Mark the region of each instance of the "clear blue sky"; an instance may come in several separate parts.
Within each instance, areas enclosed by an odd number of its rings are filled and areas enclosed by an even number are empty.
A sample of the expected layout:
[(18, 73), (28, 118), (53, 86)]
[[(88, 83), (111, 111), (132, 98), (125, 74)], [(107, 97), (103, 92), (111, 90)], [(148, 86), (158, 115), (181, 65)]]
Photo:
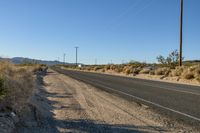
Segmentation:
[[(96, 58), (99, 63), (106, 63), (110, 62), (121, 63), (123, 59), (125, 61), (133, 60), (151, 62), (155, 62), (158, 55), (166, 55), (171, 51), (179, 48), (179, 20), (180, 0), (0, 0), (0, 56), (9, 57), (14, 57), (18, 56), (49, 60), (54, 60), (58, 57), (62, 58), (63, 53), (66, 53), (68, 62), (75, 62), (75, 51), (74, 46), (79, 46), (79, 61), (83, 63), (94, 63)], [(200, 59), (200, 0), (185, 0), (184, 23), (184, 57), (187, 59)]]

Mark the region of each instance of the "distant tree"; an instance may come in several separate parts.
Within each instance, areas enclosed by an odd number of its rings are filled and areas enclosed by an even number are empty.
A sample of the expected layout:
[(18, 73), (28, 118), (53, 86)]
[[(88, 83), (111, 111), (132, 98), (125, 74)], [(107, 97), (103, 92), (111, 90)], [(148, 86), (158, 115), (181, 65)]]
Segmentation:
[(140, 62), (133, 60), (131, 60), (131, 62), (130, 60), (128, 64), (142, 64)]
[(166, 57), (162, 56), (161, 55), (157, 57), (158, 64), (159, 63), (163, 65), (166, 65), (170, 67), (175, 68), (178, 64), (179, 59), (179, 55), (178, 50), (175, 50), (171, 52), (168, 56), (169, 57), (164, 58)]
[(158, 63), (162, 64), (166, 64), (166, 60), (163, 56), (159, 55), (157, 58)]

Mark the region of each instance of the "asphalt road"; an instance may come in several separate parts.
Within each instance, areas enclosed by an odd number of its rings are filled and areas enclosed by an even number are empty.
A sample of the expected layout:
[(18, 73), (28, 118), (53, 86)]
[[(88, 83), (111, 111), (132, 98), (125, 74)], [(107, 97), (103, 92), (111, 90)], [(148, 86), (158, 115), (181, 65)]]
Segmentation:
[(127, 77), (116, 76), (86, 72), (75, 71), (69, 70), (63, 70), (58, 68), (54, 68), (54, 70), (78, 80), (82, 81), (109, 92), (111, 93), (115, 93), (126, 99), (130, 100), (134, 100), (141, 103), (156, 109), (156, 110), (177, 120), (182, 121), (189, 123), (193, 125), (196, 124), (200, 125), (200, 87), (196, 86), (185, 85), (170, 83), (140, 79), (129, 78)]

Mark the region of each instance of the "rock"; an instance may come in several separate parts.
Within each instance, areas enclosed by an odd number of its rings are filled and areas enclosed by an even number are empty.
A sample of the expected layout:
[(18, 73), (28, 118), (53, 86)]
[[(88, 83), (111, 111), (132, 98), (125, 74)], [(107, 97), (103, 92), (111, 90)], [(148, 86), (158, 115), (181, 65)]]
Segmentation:
[(16, 114), (15, 116), (13, 112), (12, 114), (10, 113), (0, 113), (0, 133), (12, 133), (14, 131), (15, 127), (15, 120), (13, 119), (14, 117), (17, 121), (16, 117), (17, 118)]
[(19, 119), (17, 115), (13, 112), (11, 112), (10, 115), (14, 122), (14, 123), (18, 123), (19, 121)]

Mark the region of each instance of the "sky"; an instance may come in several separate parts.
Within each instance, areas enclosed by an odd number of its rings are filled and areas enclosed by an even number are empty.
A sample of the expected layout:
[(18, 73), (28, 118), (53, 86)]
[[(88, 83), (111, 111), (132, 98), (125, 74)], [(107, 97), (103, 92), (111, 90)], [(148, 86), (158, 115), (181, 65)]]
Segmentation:
[[(79, 46), (78, 55), (79, 62), (87, 64), (94, 64), (96, 59), (97, 64), (118, 63), (127, 62), (131, 60), (146, 62), (156, 62), (156, 57), (159, 55), (167, 56), (172, 50), (179, 49), (179, 32), (180, 0), (0, 0), (0, 56), (5, 57), (26, 57), (45, 60), (57, 60), (59, 57), (61, 61), (65, 52), (66, 54), (66, 62), (75, 62), (75, 46)], [(200, 5), (200, 0), (184, 0), (184, 13), (183, 46), (183, 55), (186, 60), (200, 59)]]

